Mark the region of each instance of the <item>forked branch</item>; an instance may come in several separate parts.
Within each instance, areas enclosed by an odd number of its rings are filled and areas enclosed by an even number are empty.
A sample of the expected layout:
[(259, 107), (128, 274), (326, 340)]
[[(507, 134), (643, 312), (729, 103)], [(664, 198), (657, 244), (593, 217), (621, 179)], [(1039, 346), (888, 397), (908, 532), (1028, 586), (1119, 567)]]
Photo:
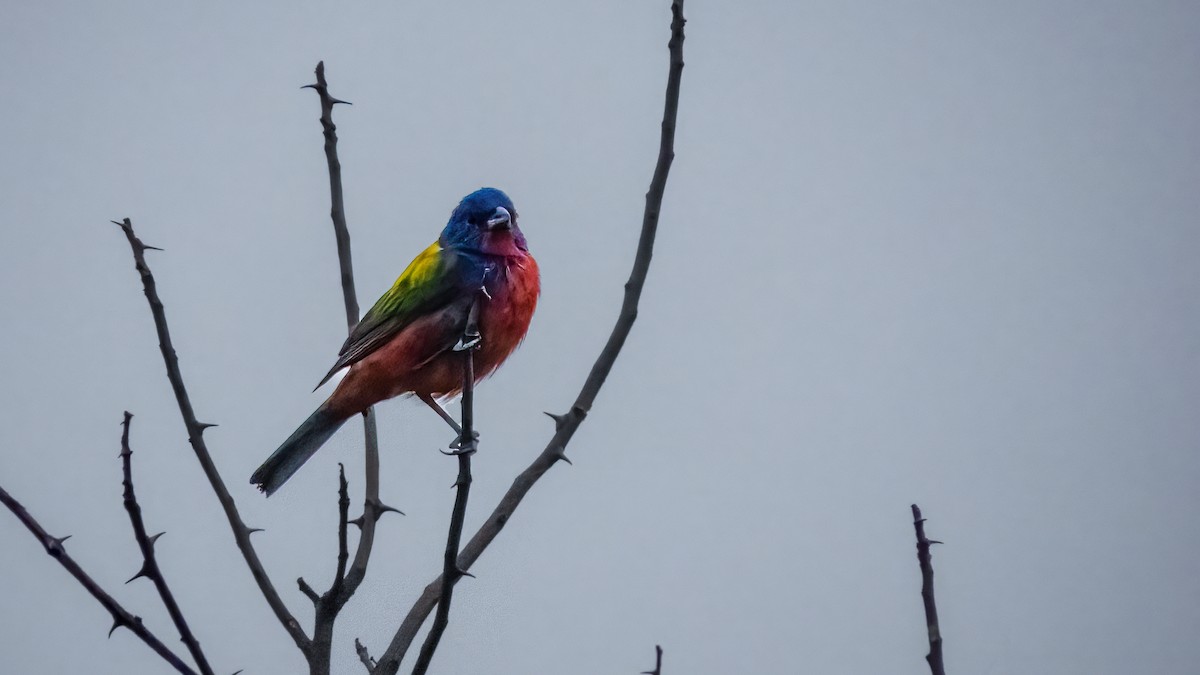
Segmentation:
[(186, 675), (197, 675), (195, 671), (186, 664), (144, 626), (141, 618), (130, 613), (96, 583), (73, 559), (65, 550), (63, 543), (69, 536), (55, 537), (47, 533), (44, 529), (23, 506), (0, 486), (0, 500), (42, 544), (48, 554), (59, 562), (112, 616), (113, 622), (109, 635), (119, 627), (128, 628), (139, 638), (177, 671)]
[[(341, 609), (353, 595), (365, 577), (372, 550), (377, 520), (386, 511), (400, 511), (382, 504), (379, 495), (379, 453), (377, 425), (373, 408), (369, 408), (364, 416), (365, 453), (364, 498), (363, 515), (351, 521), (359, 526), (360, 534), (354, 558), (347, 571), (339, 550), (339, 575), (330, 591), (317, 606), (314, 630), (315, 649), (310, 661), (315, 658), (328, 666), (334, 624)], [(336, 242), (347, 329), (351, 332), (361, 318), (355, 285), (349, 232), (345, 212), (340, 162), (337, 149), (338, 138), (332, 116), (334, 105), (350, 103), (330, 96), (323, 60), (317, 64), (315, 71), (316, 83), (302, 87), (314, 89), (319, 97), (331, 199), (330, 213)], [(339, 525), (341, 541), (345, 542), (344, 522)]]
[[(684, 38), (683, 0), (673, 0), (669, 51), (670, 59), (658, 158), (648, 192), (637, 251), (616, 324), (604, 348), (594, 364), (577, 398), (567, 413), (553, 416), (557, 430), (550, 441), (530, 466), (520, 474), (484, 523), (458, 555), (457, 570), (468, 570), (500, 532), (524, 497), (540, 477), (560, 460), (566, 460), (564, 450), (590, 410), (629, 334), (636, 319), (638, 305), (649, 269), (667, 179), (674, 154), (674, 139), (683, 65), (682, 49)], [(374, 675), (394, 675), (413, 640), (441, 596), (445, 574), (427, 585), (404, 619), (385, 651), (379, 658)]]
[(129, 581), (142, 577), (149, 578), (154, 584), (167, 611), (180, 634), (183, 641), (203, 675), (213, 675), (213, 671), (166, 582), (157, 562), (154, 546), (162, 533), (151, 536), (147, 534), (140, 508), (135, 495), (132, 474), (132, 452), (129, 440), (132, 414), (126, 411), (122, 423), (121, 448), (120, 455), (123, 467), (123, 499), (125, 508), (129, 516), (136, 540), (143, 557), (143, 563), (140, 569)]
[(165, 366), (188, 436), (189, 442), (224, 511), (239, 549), (257, 585), (276, 617), (300, 650), (307, 653), (310, 641), (279, 595), (267, 574), (250, 539), (253, 530), (244, 523), (234, 501), (217, 469), (207, 448), (203, 435), (206, 429), (216, 425), (200, 422), (196, 417), (181, 372), (177, 356), (173, 346), (163, 304), (157, 293), (156, 282), (145, 260), (145, 251), (153, 248), (146, 245), (136, 236), (130, 218), (112, 222), (121, 228), (127, 237), (154, 321)]

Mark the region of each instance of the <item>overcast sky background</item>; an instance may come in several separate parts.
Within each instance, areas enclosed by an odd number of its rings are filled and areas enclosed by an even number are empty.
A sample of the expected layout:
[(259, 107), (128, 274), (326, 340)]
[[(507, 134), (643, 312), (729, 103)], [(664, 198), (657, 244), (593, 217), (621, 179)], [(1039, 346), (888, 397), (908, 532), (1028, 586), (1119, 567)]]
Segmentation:
[[(655, 642), (666, 647), (664, 673), (924, 673), (926, 647), (909, 503), (923, 506), (932, 538), (948, 669), (978, 675), (1194, 673), (1200, 657), (1200, 47), (1200, 9), (1194, 2), (691, 2), (676, 155), (641, 317), (565, 464), (544, 477), (459, 590), (434, 673), (630, 675), (651, 667)], [(126, 241), (108, 220), (131, 216), (151, 255), (186, 379), (218, 462), (280, 592), (307, 627), (312, 614), (294, 579), (325, 589), (334, 570), (337, 461), (347, 464), (356, 511), (362, 495), (360, 425), (348, 425), (273, 499), (262, 499), (246, 477), (321, 400), (309, 391), (333, 360), (345, 334), (315, 94), (301, 89), (324, 58), (334, 94), (355, 103), (336, 111), (360, 299), (367, 306), (439, 231), (458, 198), (485, 184), (509, 191), (543, 273), (543, 299), (525, 345), (477, 394), (482, 439), (468, 519), (471, 532), (552, 433), (543, 412), (567, 409), (616, 317), (655, 157), (667, 67), (668, 2), (540, 3), (167, 3), (6, 3), (0, 43), (4, 159), (0, 164), (0, 300), (6, 347), (0, 351), (0, 479), (102, 584), (174, 646), (178, 641), (149, 582), (120, 585), (140, 564), (120, 497), (119, 420), (130, 409), (137, 492), (169, 581), (218, 672), (301, 673), (305, 664), (258, 594), (185, 438)], [(440, 421), (412, 400), (380, 406), (384, 500), (409, 514), (382, 520), (368, 578), (337, 624), (335, 672), (362, 673), (351, 644), (357, 636), (378, 656), (412, 601), (439, 570), (456, 466), (436, 451), (452, 439)], [(125, 630), (106, 640), (108, 616), (7, 512), (0, 514), (0, 670), (13, 673), (158, 673), (166, 666)]]

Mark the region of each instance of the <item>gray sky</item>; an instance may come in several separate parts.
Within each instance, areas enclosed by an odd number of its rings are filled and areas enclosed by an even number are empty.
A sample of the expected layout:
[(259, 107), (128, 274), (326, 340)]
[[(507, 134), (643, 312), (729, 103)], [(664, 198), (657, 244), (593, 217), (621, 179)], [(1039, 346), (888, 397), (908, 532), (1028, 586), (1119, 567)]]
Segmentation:
[[(1192, 673), (1200, 659), (1200, 415), (1200, 188), (1200, 11), (1193, 2), (691, 3), (677, 151), (643, 310), (622, 358), (569, 452), (575, 463), (547, 474), (456, 594), (452, 622), (433, 668), (440, 673), (634, 674), (652, 665), (654, 643), (666, 647), (666, 673), (924, 673), (926, 647), (908, 504), (918, 502), (930, 519), (948, 668), (974, 675)], [(0, 35), (5, 161), (0, 162), (0, 297), (6, 348), (0, 351), (0, 481), (107, 587), (173, 645), (177, 641), (149, 583), (123, 585), (139, 559), (120, 500), (119, 419), (133, 410), (136, 487), (169, 581), (219, 672), (299, 673), (304, 663), (257, 593), (184, 437), (125, 240), (108, 220), (130, 215), (146, 242), (167, 249), (151, 257), (199, 418), (221, 424), (207, 438), (265, 559), (287, 603), (307, 621), (311, 610), (292, 579), (326, 587), (334, 567), (336, 462), (347, 463), (355, 504), (361, 499), (360, 430), (350, 424), (272, 500), (260, 498), (246, 478), (321, 399), (308, 392), (333, 360), (344, 333), (315, 95), (298, 89), (325, 58), (334, 94), (355, 103), (336, 112), (361, 301), (368, 305), (438, 232), (458, 198), (483, 184), (509, 191), (543, 272), (543, 299), (526, 344), (477, 394), (482, 441), (467, 527), (476, 526), (552, 431), (541, 411), (567, 408), (611, 327), (629, 266), (656, 147), (666, 69), (667, 2), (351, 3), (332, 9), (312, 4), (8, 3)], [(439, 569), (456, 465), (435, 451), (451, 440), (442, 423), (413, 401), (382, 405), (383, 499), (409, 514), (383, 520), (368, 579), (338, 623), (337, 672), (361, 673), (351, 643), (358, 636), (378, 655), (407, 607)], [(126, 631), (106, 640), (107, 616), (8, 514), (0, 514), (0, 670), (18, 673), (163, 673), (163, 665)]]

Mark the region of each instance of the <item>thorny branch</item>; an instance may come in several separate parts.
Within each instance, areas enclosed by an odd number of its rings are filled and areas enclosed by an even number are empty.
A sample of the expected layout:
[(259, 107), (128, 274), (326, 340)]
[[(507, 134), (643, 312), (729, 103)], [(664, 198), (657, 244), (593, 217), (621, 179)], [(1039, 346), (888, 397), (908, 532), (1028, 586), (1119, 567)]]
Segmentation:
[(154, 248), (145, 245), (136, 235), (129, 217), (120, 222), (111, 221), (123, 230), (131, 247), (132, 252), (153, 317), (167, 374), (188, 434), (188, 440), (225, 513), (237, 544), (260, 590), (276, 617), (301, 651), (307, 653), (311, 642), (278, 593), (267, 574), (250, 539), (253, 529), (244, 524), (234, 501), (216, 467), (207, 448), (203, 435), (206, 429), (215, 425), (197, 421), (181, 372), (177, 356), (172, 343), (163, 303), (157, 293), (156, 282), (145, 260), (145, 250)]
[[(364, 416), (365, 451), (364, 504), (363, 514), (352, 521), (360, 528), (358, 545), (348, 572), (339, 557), (339, 573), (330, 592), (321, 597), (316, 609), (314, 633), (314, 654), (310, 656), (310, 667), (314, 658), (324, 663), (327, 671), (332, 647), (333, 626), (340, 610), (353, 595), (365, 577), (373, 545), (376, 523), (383, 513), (398, 510), (382, 503), (379, 497), (379, 460), (378, 435), (374, 409), (370, 407)], [(348, 331), (352, 331), (360, 317), (353, 271), (350, 237), (345, 214), (340, 161), (338, 157), (336, 127), (332, 118), (333, 106), (350, 103), (330, 96), (323, 61), (318, 63), (315, 71), (316, 83), (302, 88), (313, 88), (319, 97), (331, 196), (331, 218), (335, 235)], [(340, 530), (341, 542), (345, 541), (344, 531)]]
[(456, 495), (444, 556), (442, 578), (450, 581), (442, 585), (433, 625), (423, 644), (412, 675), (425, 675), (447, 625), (454, 586), (467, 573), (458, 567), (458, 558), (472, 478), (471, 471), (471, 456), (477, 451), (478, 443), (473, 421), (474, 351), (479, 348), (482, 339), (477, 326), (479, 299), (475, 300), (469, 312), (466, 329), (457, 349), (463, 353), (463, 389), (461, 399), (461, 426), (453, 455), (457, 456), (459, 472), (455, 483)]
[(182, 642), (185, 644), (203, 675), (213, 675), (213, 671), (184, 617), (158, 565), (154, 547), (162, 532), (153, 536), (148, 536), (134, 490), (132, 475), (132, 452), (129, 439), (132, 414), (126, 411), (122, 423), (121, 448), (120, 455), (123, 467), (123, 499), (125, 508), (129, 516), (136, 540), (143, 557), (143, 564), (137, 573), (129, 581), (142, 577), (149, 578), (154, 584), (167, 611), (180, 634)]
[(914, 503), (911, 507), (916, 535), (917, 554), (922, 575), (922, 596), (926, 618), (930, 650), (926, 658), (931, 670), (931, 675), (945, 675), (942, 652), (942, 641), (934, 596), (933, 573), (930, 550), (931, 544), (939, 544), (943, 542), (927, 539), (924, 529), (925, 521), (918, 506)]
[(180, 673), (187, 675), (198, 675), (145, 627), (141, 619), (128, 611), (98, 585), (71, 557), (65, 550), (63, 543), (70, 535), (62, 537), (55, 537), (47, 533), (44, 529), (23, 506), (0, 486), (0, 500), (42, 544), (49, 555), (57, 560), (112, 616), (113, 622), (109, 635), (119, 627), (126, 627)]
[[(565, 448), (585, 418), (622, 348), (636, 319), (639, 300), (647, 277), (667, 179), (674, 154), (673, 146), (683, 65), (682, 50), (684, 38), (683, 0), (673, 0), (671, 30), (669, 45), (670, 62), (658, 159), (646, 198), (642, 227), (632, 272), (626, 284), (622, 307), (615, 326), (604, 348), (592, 368), (575, 402), (565, 415), (550, 415), (555, 421), (556, 431), (546, 447), (527, 469), (520, 474), (488, 518), (459, 554), (456, 568), (467, 571), (495, 538), (528, 492), (540, 477), (561, 459), (565, 459)], [(440, 598), (444, 574), (428, 585), (407, 614), (377, 665), (374, 675), (393, 675), (398, 671), (400, 663), (420, 628)]]

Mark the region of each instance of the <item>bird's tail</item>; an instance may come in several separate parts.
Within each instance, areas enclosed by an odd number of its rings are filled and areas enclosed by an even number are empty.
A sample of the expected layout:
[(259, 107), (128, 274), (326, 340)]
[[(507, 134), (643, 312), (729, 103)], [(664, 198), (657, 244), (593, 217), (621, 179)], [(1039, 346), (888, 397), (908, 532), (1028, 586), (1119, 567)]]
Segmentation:
[(340, 428), (347, 418), (340, 417), (327, 410), (326, 406), (322, 405), (299, 426), (282, 444), (251, 476), (250, 481), (268, 496), (272, 494), (284, 483)]

